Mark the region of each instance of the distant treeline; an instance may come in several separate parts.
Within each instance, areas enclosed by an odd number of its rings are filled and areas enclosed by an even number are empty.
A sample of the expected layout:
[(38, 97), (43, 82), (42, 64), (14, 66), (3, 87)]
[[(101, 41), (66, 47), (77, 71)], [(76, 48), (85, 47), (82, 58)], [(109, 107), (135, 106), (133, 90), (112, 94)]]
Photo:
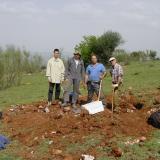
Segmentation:
[(134, 61), (141, 61), (152, 60), (156, 59), (156, 55), (157, 55), (156, 51), (151, 50), (143, 51), (135, 51), (130, 53), (124, 50), (117, 49), (121, 44), (125, 43), (120, 33), (111, 31), (108, 31), (98, 36), (92, 35), (84, 36), (81, 42), (79, 43), (75, 46), (75, 50), (80, 51), (82, 55), (82, 57), (86, 65), (90, 63), (90, 58), (93, 53), (97, 55), (101, 63), (108, 65), (108, 60), (111, 56), (115, 56), (118, 60), (120, 62), (124, 62), (124, 64), (129, 64), (129, 62)]
[(28, 51), (24, 50), (21, 50), (12, 46), (8, 46), (4, 49), (0, 49), (0, 89), (2, 89), (10, 87), (14, 85), (19, 85), (21, 82), (22, 77), (23, 73), (32, 73), (41, 71), (43, 64), (43, 60), (41, 56), (37, 55), (31, 55)]
[[(129, 64), (132, 61), (141, 61), (139, 62), (150, 60), (155, 60), (157, 55), (157, 52), (152, 50), (142, 51), (136, 51), (128, 53), (128, 52), (122, 49), (116, 49), (123, 41), (120, 34), (116, 32), (112, 32), (111, 31), (104, 33), (102, 36), (98, 37), (92, 36), (84, 37), (84, 41), (80, 41), (79, 45), (76, 45), (75, 49), (80, 51), (82, 53), (82, 57), (86, 65), (89, 63), (91, 54), (96, 53), (100, 59), (102, 63), (107, 64), (108, 62), (109, 57), (114, 56), (118, 59), (117, 60), (125, 65)], [(6, 88), (13, 86), (18, 85), (21, 83), (22, 77), (23, 74), (39, 72), (46, 67), (44, 64), (43, 58), (39, 55), (31, 55), (28, 51), (24, 50), (22, 50), (13, 46), (8, 46), (4, 49), (0, 48), (0, 90)], [(66, 62), (66, 59), (64, 59), (64, 62)]]
[(119, 62), (123, 62), (126, 65), (130, 63), (132, 61), (137, 61), (142, 62), (150, 60), (155, 60), (160, 58), (155, 57), (157, 56), (157, 52), (152, 50), (140, 51), (138, 51), (128, 52), (122, 49), (117, 49), (113, 52), (113, 56), (115, 56)]

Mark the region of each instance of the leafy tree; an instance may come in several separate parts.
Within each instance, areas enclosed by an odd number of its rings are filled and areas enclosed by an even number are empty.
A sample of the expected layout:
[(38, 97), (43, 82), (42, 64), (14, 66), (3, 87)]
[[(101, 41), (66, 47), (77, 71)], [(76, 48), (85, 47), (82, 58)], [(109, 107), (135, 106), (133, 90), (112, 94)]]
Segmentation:
[(81, 52), (82, 56), (83, 59), (85, 64), (87, 65), (89, 63), (90, 57), (93, 52), (96, 53), (97, 47), (97, 43), (98, 41), (96, 36), (92, 35), (88, 36), (84, 36), (83, 39), (85, 40), (81, 41), (77, 46), (76, 44), (75, 50), (77, 50)]
[(75, 50), (77, 50), (81, 52), (82, 56), (83, 59), (86, 64), (88, 64), (90, 59), (91, 54), (94, 53), (98, 56), (102, 63), (106, 64), (108, 61), (109, 57), (111, 57), (113, 52), (115, 49), (117, 47), (124, 42), (120, 34), (117, 32), (107, 31), (109, 32), (106, 32), (100, 36), (93, 36), (95, 35), (85, 36), (83, 37), (83, 41), (81, 41), (77, 46), (76, 44)]

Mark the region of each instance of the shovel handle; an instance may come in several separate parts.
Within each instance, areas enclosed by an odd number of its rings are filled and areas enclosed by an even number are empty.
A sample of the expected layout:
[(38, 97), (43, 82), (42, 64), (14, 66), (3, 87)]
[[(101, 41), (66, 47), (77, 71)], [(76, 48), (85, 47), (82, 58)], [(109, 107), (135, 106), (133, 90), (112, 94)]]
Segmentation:
[(100, 99), (102, 86), (102, 79), (100, 82), (100, 85), (98, 97), (98, 102)]
[(114, 98), (115, 90), (113, 88), (112, 93), (112, 122), (113, 120), (113, 115), (114, 103)]

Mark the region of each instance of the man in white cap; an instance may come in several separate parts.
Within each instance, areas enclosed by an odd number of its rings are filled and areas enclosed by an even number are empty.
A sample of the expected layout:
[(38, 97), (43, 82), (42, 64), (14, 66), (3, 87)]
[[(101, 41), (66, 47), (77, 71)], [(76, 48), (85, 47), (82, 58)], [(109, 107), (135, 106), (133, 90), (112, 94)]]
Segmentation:
[(121, 65), (117, 63), (117, 61), (115, 57), (111, 57), (109, 60), (109, 63), (110, 61), (112, 67), (111, 68), (110, 72), (112, 79), (112, 84), (113, 90), (116, 94), (115, 100), (115, 104), (116, 106), (118, 105), (118, 101), (117, 92), (123, 81), (123, 69)]

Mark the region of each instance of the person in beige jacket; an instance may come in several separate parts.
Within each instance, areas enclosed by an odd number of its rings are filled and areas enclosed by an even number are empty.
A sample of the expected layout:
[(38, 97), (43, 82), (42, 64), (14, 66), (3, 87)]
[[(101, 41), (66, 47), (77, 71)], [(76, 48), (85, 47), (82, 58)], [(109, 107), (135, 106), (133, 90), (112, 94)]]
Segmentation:
[(54, 49), (53, 53), (53, 57), (49, 59), (47, 66), (46, 75), (48, 78), (49, 83), (48, 98), (48, 106), (50, 106), (52, 102), (53, 90), (55, 86), (55, 100), (59, 100), (60, 92), (60, 87), (61, 83), (64, 79), (64, 75), (65, 69), (63, 61), (60, 58), (60, 54), (59, 49)]

